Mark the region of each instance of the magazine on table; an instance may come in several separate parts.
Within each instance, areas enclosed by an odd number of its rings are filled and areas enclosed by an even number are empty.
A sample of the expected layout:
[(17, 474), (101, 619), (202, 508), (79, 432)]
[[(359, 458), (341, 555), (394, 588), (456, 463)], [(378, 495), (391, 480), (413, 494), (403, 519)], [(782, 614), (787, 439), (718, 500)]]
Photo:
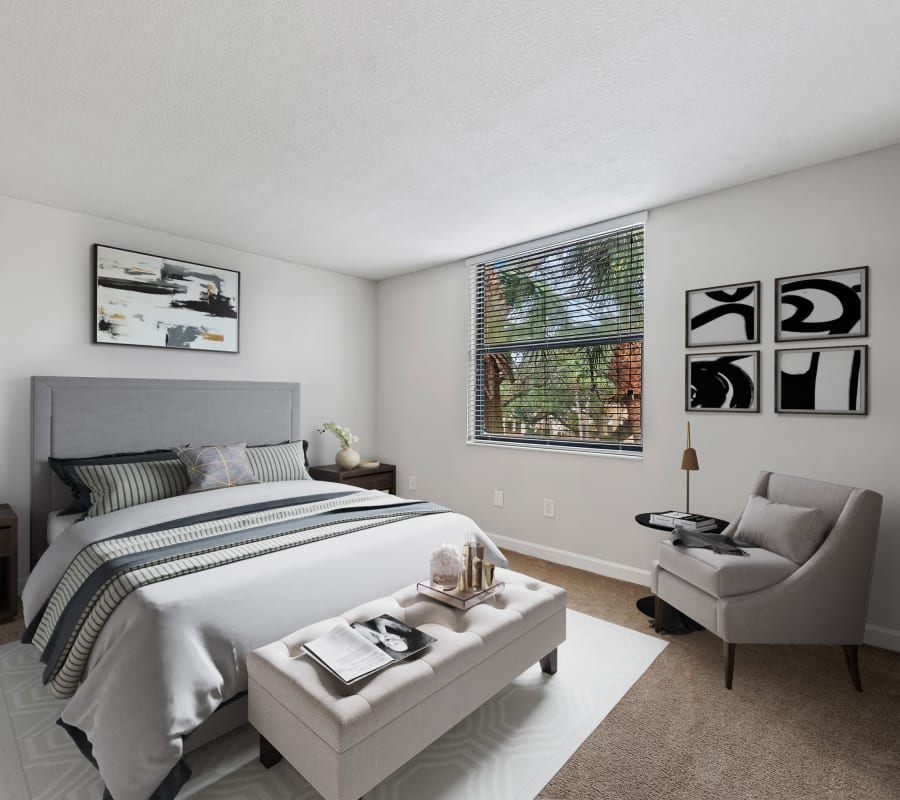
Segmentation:
[(701, 530), (716, 527), (716, 521), (712, 518), (676, 511), (667, 511), (665, 512), (651, 514), (650, 520), (651, 524), (674, 527), (676, 526), (685, 528), (689, 530)]
[(397, 662), (419, 653), (431, 645), (436, 640), (418, 629), (410, 627), (390, 615), (385, 614), (364, 622), (357, 622), (350, 626), (341, 623), (324, 635), (303, 645), (303, 650), (322, 666), (345, 684), (351, 684), (380, 671)]

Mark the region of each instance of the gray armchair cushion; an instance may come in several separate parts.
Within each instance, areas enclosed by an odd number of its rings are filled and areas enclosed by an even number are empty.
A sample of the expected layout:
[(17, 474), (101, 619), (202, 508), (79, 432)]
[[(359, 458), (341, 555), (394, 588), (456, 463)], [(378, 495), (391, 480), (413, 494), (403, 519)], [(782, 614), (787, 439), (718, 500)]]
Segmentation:
[(671, 573), (716, 598), (720, 598), (755, 592), (772, 586), (784, 580), (797, 569), (797, 565), (791, 560), (761, 548), (753, 548), (747, 557), (716, 554), (710, 550), (702, 548), (684, 548), (673, 545), (668, 541), (662, 541), (659, 548), (658, 566), (653, 567)]
[(773, 502), (763, 497), (753, 495), (748, 500), (733, 538), (739, 543), (760, 547), (789, 559), (799, 565), (805, 563), (817, 550), (826, 536), (828, 525), (825, 515), (817, 508), (808, 508)]

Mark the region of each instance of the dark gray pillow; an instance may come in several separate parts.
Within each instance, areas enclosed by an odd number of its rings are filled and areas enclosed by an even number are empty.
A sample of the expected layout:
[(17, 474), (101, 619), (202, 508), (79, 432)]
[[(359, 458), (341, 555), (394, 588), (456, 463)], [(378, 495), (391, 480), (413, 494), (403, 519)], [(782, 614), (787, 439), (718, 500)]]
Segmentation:
[(228, 445), (207, 446), (196, 448), (176, 448), (175, 452), (187, 471), (190, 484), (187, 491), (194, 492), (225, 488), (258, 482), (246, 455), (246, 442)]
[(759, 546), (801, 565), (809, 559), (822, 543), (827, 533), (827, 522), (824, 515), (819, 509), (799, 507), (773, 502), (754, 494), (748, 500), (733, 538), (740, 544)]

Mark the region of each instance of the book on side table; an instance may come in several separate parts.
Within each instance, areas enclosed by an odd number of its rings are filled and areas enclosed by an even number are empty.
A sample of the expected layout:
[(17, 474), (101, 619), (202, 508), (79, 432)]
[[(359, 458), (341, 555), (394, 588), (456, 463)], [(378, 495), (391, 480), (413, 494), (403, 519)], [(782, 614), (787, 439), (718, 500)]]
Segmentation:
[(411, 628), (390, 615), (385, 614), (364, 622), (356, 622), (351, 625), (339, 624), (324, 635), (303, 645), (302, 649), (315, 661), (347, 686), (380, 671), (429, 647), (436, 639), (415, 628)]
[(715, 528), (717, 524), (715, 519), (698, 515), (675, 511), (668, 511), (664, 512), (650, 514), (650, 524), (674, 528), (679, 527), (694, 531), (704, 531)]

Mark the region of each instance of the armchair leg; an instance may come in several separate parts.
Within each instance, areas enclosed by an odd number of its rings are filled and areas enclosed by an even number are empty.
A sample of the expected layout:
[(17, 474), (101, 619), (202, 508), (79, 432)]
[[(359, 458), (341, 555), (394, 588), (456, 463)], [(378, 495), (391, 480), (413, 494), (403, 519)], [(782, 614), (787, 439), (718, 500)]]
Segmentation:
[(664, 602), (658, 595), (655, 597), (654, 614), (654, 630), (656, 633), (660, 633), (661, 626), (661, 622), (660, 622), (664, 606)]
[(725, 685), (726, 689), (731, 690), (733, 681), (734, 661), (735, 658), (736, 644), (723, 641), (723, 650), (725, 665)]
[(854, 687), (857, 691), (862, 692), (862, 687), (858, 661), (859, 649), (859, 645), (844, 645), (842, 647), (845, 659)]

